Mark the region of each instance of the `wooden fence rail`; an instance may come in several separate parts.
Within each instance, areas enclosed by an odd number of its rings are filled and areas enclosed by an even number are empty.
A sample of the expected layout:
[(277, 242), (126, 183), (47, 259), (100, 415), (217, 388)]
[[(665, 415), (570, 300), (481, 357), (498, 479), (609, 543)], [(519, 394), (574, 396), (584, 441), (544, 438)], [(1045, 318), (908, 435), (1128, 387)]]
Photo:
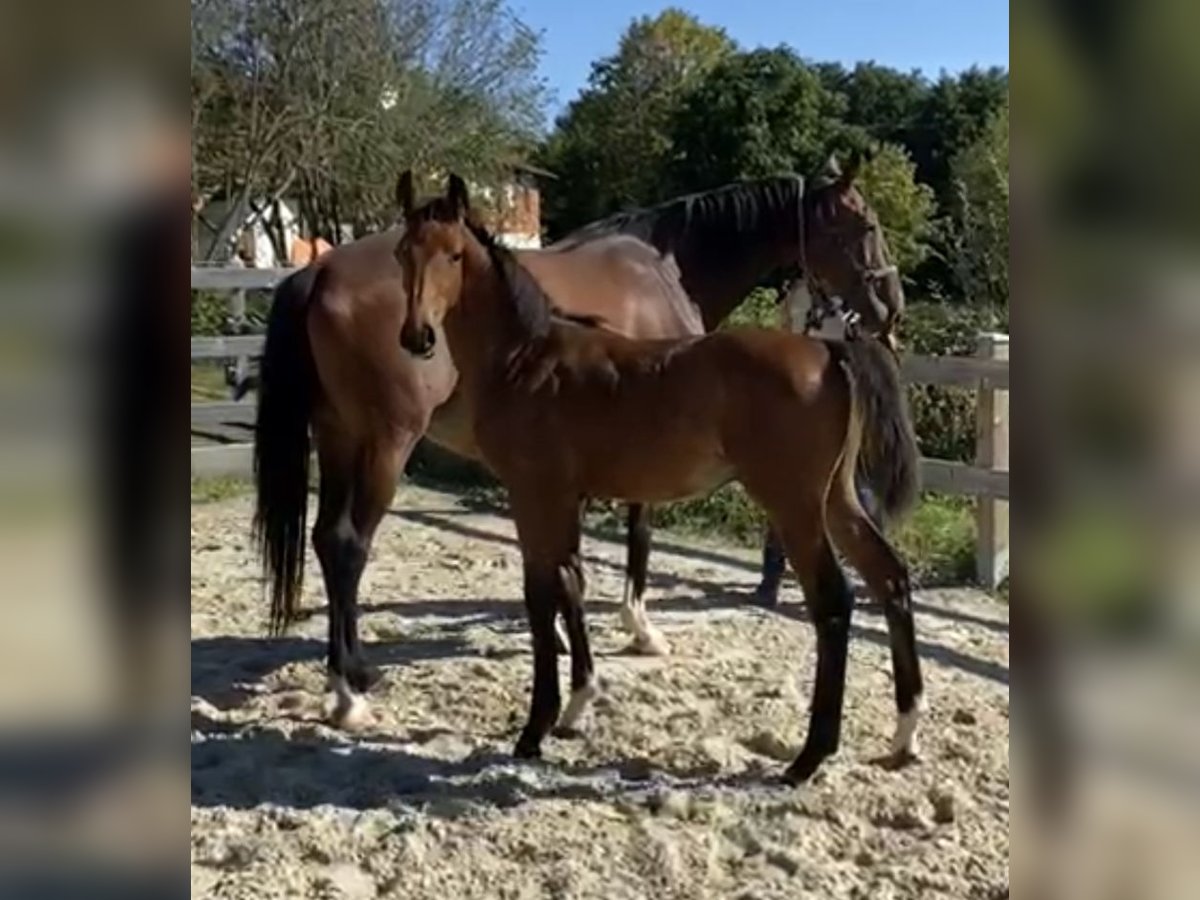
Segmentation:
[[(921, 464), (922, 484), (927, 490), (977, 497), (977, 576), (980, 583), (994, 589), (1008, 574), (1008, 502), (1010, 498), (1008, 463), (1009, 412), (1009, 336), (987, 333), (980, 337), (976, 357), (907, 356), (902, 363), (902, 377), (909, 383), (969, 388), (978, 391), (976, 426), (977, 447), (975, 465), (923, 457)], [(192, 290), (231, 291), (230, 321), (237, 321), (244, 313), (244, 290), (271, 289), (293, 269), (192, 268)], [(193, 477), (248, 474), (251, 464), (251, 445), (245, 442), (191, 448), (191, 469)], [(264, 339), (260, 334), (191, 338), (192, 360), (237, 359), (237, 371), (242, 374), (249, 360), (262, 354)], [(198, 403), (192, 404), (192, 432), (201, 435), (229, 426), (252, 429), (254, 418), (253, 401)]]

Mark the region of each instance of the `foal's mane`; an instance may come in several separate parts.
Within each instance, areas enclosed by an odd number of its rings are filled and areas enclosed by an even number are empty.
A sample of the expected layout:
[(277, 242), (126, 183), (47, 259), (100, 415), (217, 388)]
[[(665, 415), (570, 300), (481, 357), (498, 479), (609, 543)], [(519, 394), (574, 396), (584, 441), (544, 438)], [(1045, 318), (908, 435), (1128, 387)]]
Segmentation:
[(568, 313), (557, 308), (525, 267), (520, 264), (511, 250), (501, 245), (484, 226), (468, 218), (464, 224), (470, 232), (484, 247), (512, 303), (524, 335), (533, 338), (545, 337), (549, 333), (552, 322), (558, 320), (593, 328), (603, 325), (603, 319), (597, 316)]

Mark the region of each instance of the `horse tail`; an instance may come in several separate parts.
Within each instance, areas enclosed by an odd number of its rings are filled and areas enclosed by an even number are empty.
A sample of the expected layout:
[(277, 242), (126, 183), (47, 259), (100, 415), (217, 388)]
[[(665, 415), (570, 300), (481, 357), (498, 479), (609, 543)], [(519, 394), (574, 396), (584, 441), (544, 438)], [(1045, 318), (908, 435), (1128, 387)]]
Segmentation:
[(879, 501), (888, 520), (896, 521), (912, 508), (920, 491), (919, 452), (900, 377), (897, 360), (884, 343), (874, 339), (857, 339), (828, 343), (846, 369), (850, 382), (854, 413), (862, 424), (861, 444), (857, 457), (857, 475), (871, 490)]
[(310, 451), (309, 422), (317, 386), (316, 370), (306, 327), (309, 297), (315, 276), (308, 267), (287, 277), (276, 287), (268, 320), (265, 348), (260, 367), (258, 403), (253, 459), (256, 494), (253, 535), (261, 560), (270, 600), (270, 633), (277, 635), (283, 632), (295, 617), (303, 581)]

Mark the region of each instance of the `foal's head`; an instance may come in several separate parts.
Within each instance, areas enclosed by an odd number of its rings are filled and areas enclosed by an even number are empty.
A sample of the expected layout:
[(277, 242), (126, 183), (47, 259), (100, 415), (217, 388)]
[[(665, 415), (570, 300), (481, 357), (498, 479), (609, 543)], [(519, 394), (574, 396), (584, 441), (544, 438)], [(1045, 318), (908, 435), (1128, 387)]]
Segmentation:
[(460, 300), (463, 278), (462, 263), (466, 239), (464, 224), (469, 211), (469, 198), (465, 182), (457, 175), (450, 175), (445, 196), (436, 198), (416, 207), (411, 170), (402, 174), (397, 187), (397, 199), (405, 221), (404, 234), (394, 251), (404, 273), (408, 307), (400, 335), (401, 346), (415, 355), (426, 357), (432, 356), (436, 342), (436, 329), (442, 322), (446, 314)]
[(861, 157), (856, 156), (842, 169), (832, 157), (825, 179), (806, 196), (807, 230), (807, 261), (811, 276), (817, 287), (829, 296), (840, 296), (848, 307), (862, 315), (862, 326), (868, 333), (886, 336), (890, 333), (904, 307), (904, 297), (897, 267), (891, 263), (888, 247), (877, 217), (855, 184), (861, 165)]

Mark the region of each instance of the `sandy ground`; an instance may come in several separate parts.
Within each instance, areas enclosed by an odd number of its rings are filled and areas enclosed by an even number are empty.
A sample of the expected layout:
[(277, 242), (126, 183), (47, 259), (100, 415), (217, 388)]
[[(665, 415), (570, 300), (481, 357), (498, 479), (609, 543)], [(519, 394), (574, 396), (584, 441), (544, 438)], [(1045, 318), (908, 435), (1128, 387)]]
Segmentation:
[(508, 755), (525, 713), (532, 665), (520, 598), (520, 564), (509, 520), (464, 509), (451, 496), (407, 486), (380, 531), (364, 581), (361, 627), (370, 658), (386, 672), (372, 697), (374, 721), (362, 734), (346, 735), (322, 723), (326, 620), (317, 564), (309, 553), (305, 603), (316, 612), (285, 639), (266, 640), (258, 571), (248, 543), (249, 497), (200, 506), (192, 514), (192, 889), (194, 897), (251, 898), (637, 898), (990, 898), (1004, 896), (1009, 881), (1008, 609), (971, 591), (925, 591), (917, 599), (917, 624), (929, 701), (919, 763), (891, 772), (873, 762), (885, 752), (895, 718), (883, 617), (865, 599), (856, 612), (841, 750), (808, 785), (795, 790), (772, 783), (803, 737), (815, 648), (798, 587), (785, 588), (782, 613), (759, 611), (744, 602), (756, 579), (755, 554), (655, 536), (649, 611), (673, 645), (673, 656), (655, 659), (627, 657), (617, 615), (623, 548), (593, 535), (585, 538), (590, 624), (602, 692), (582, 740), (547, 739), (542, 763), (518, 763)]

